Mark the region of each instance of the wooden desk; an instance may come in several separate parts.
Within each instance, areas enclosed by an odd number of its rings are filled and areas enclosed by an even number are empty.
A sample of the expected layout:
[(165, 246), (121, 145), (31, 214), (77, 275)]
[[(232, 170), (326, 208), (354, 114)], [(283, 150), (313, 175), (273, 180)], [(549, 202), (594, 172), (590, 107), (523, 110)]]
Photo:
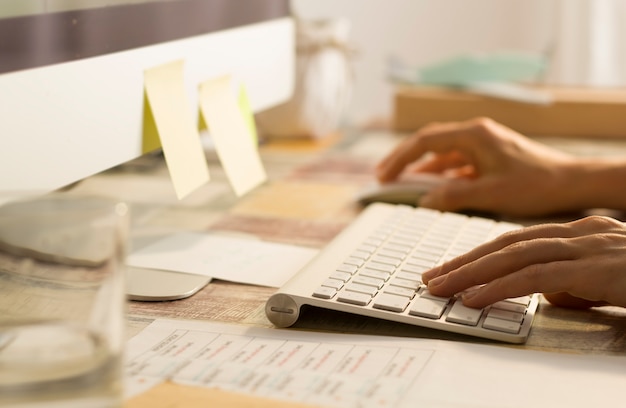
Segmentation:
[[(108, 191), (130, 201), (134, 213), (133, 246), (142, 246), (172, 231), (187, 230), (211, 231), (218, 230), (252, 233), (263, 239), (320, 248), (351, 221), (361, 209), (352, 199), (357, 189), (370, 181), (374, 165), (399, 139), (388, 133), (370, 131), (318, 143), (273, 143), (262, 147), (262, 154), (270, 179), (267, 183), (243, 198), (237, 200), (228, 186), (217, 160), (211, 160), (211, 183), (180, 202), (176, 201), (167, 172), (160, 157), (148, 157), (94, 177), (77, 186), (76, 191)], [(621, 308), (601, 308), (583, 311), (576, 311), (553, 307), (542, 301), (531, 334), (526, 344), (511, 346), (494, 342), (497, 346), (564, 352), (624, 355), (626, 351), (626, 310)], [(156, 317), (202, 319), (262, 327), (273, 327), (264, 314), (264, 303), (275, 289), (214, 280), (200, 292), (188, 299), (170, 302), (128, 302), (129, 336), (138, 332)], [(478, 339), (363, 317), (347, 316), (338, 312), (317, 309), (302, 316), (294, 329), (450, 339), (469, 342), (486, 342)], [(558, 145), (577, 154), (601, 153), (626, 154), (626, 143), (594, 141), (592, 146), (583, 141), (546, 139), (546, 142)]]

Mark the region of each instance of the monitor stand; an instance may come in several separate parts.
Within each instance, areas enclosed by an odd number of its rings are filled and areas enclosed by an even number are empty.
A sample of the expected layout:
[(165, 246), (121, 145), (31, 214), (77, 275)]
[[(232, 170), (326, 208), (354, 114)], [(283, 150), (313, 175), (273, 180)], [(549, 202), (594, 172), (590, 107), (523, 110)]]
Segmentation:
[(126, 291), (128, 300), (143, 301), (167, 301), (183, 299), (195, 294), (210, 282), (212, 278), (200, 275), (138, 267), (127, 266), (126, 277), (126, 283), (127, 287)]

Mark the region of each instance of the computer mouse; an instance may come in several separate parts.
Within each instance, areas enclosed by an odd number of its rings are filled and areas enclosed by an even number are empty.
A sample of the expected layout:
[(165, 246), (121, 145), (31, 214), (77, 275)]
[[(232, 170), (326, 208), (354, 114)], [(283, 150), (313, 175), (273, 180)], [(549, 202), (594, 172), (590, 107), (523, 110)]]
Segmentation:
[(379, 182), (372, 182), (357, 192), (356, 201), (361, 204), (365, 205), (375, 202), (382, 202), (394, 204), (404, 204), (416, 206), (422, 195), (444, 182), (444, 177), (440, 175), (428, 173), (417, 173), (392, 182), (381, 183)]

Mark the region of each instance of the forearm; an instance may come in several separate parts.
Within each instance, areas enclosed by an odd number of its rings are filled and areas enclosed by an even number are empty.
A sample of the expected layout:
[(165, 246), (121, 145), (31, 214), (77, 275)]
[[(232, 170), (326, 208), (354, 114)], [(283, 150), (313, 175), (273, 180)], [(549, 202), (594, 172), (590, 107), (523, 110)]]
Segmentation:
[(597, 159), (585, 158), (564, 166), (562, 174), (562, 185), (558, 186), (557, 193), (562, 192), (564, 200), (569, 200), (564, 205), (575, 209), (604, 208), (619, 210), (626, 210), (626, 159), (622, 158), (603, 158)]

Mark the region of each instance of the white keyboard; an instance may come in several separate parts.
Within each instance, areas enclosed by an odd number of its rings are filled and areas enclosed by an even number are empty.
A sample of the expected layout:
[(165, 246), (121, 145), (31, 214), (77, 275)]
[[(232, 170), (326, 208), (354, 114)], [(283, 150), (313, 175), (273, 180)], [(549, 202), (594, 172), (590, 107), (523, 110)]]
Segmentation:
[(279, 327), (289, 327), (297, 321), (302, 304), (363, 315), (511, 343), (524, 343), (528, 337), (539, 299), (537, 295), (528, 296), (501, 301), (483, 309), (474, 309), (466, 307), (454, 297), (446, 298), (431, 295), (421, 280), (421, 273), (507, 231), (519, 228), (519, 225), (483, 218), (413, 207), (376, 203), (368, 206), (350, 225), (322, 250), (314, 259), (268, 299), (265, 310), (270, 322)]

